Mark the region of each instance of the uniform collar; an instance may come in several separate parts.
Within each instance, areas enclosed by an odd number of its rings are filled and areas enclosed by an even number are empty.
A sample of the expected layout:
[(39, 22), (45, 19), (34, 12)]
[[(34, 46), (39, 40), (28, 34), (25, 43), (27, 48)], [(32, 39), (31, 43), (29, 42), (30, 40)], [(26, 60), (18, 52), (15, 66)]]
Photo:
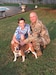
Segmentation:
[(35, 26), (38, 22), (38, 19), (35, 23), (31, 23), (31, 24), (34, 28)]

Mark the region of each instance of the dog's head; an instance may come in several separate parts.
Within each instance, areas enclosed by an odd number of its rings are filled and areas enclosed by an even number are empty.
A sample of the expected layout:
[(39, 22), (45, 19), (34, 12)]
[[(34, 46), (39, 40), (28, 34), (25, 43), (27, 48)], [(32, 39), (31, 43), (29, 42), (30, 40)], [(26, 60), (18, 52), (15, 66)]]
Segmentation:
[(13, 51), (18, 50), (18, 44), (17, 43), (13, 43), (12, 45), (11, 43), (11, 50)]
[(19, 45), (19, 46), (14, 47), (14, 51), (15, 53), (19, 53), (22, 52), (23, 48), (23, 47)]

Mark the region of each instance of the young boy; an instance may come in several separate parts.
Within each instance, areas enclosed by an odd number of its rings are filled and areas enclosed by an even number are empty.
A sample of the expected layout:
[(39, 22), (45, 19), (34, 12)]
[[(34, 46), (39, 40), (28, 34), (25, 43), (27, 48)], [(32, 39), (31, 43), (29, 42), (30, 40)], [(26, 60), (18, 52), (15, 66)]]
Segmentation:
[[(31, 32), (30, 27), (30, 25), (25, 23), (25, 19), (24, 18), (20, 18), (19, 20), (18, 18), (18, 27), (16, 29), (11, 42), (11, 48), (13, 52), (14, 48), (14, 47), (18, 47), (16, 48), (19, 49), (19, 44), (21, 43), (22, 45), (23, 40), (27, 38), (29, 35), (30, 37)], [(30, 46), (31, 46), (31, 45), (30, 44)]]

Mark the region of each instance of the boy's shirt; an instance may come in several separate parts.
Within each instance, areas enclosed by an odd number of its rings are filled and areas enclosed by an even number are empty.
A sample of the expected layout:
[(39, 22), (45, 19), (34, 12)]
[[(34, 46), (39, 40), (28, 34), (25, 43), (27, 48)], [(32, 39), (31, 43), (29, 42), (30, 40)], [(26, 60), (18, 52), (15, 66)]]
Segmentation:
[(22, 30), (20, 26), (17, 27), (15, 32), (14, 35), (15, 35), (17, 40), (19, 41), (21, 37), (21, 35), (22, 33), (25, 37), (26, 39), (28, 37), (28, 33), (31, 33), (30, 26), (29, 24), (25, 24), (25, 26), (23, 30)]

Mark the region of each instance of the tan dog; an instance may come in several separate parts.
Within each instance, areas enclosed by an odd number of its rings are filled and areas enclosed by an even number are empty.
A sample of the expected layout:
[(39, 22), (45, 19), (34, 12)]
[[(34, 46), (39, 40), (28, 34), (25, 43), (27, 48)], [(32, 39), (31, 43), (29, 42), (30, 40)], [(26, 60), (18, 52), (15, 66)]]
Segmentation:
[[(29, 44), (26, 44), (22, 46), (20, 45), (19, 44), (19, 49), (17, 48), (18, 44), (17, 47), (15, 44), (13, 52), (14, 54), (14, 61), (13, 59), (14, 63), (16, 61), (18, 56), (22, 56), (22, 62), (26, 61), (25, 60), (25, 52), (31, 51), (34, 55), (37, 60), (37, 55), (35, 51), (34, 50), (33, 46), (29, 47)], [(11, 44), (11, 49), (13, 47)]]

